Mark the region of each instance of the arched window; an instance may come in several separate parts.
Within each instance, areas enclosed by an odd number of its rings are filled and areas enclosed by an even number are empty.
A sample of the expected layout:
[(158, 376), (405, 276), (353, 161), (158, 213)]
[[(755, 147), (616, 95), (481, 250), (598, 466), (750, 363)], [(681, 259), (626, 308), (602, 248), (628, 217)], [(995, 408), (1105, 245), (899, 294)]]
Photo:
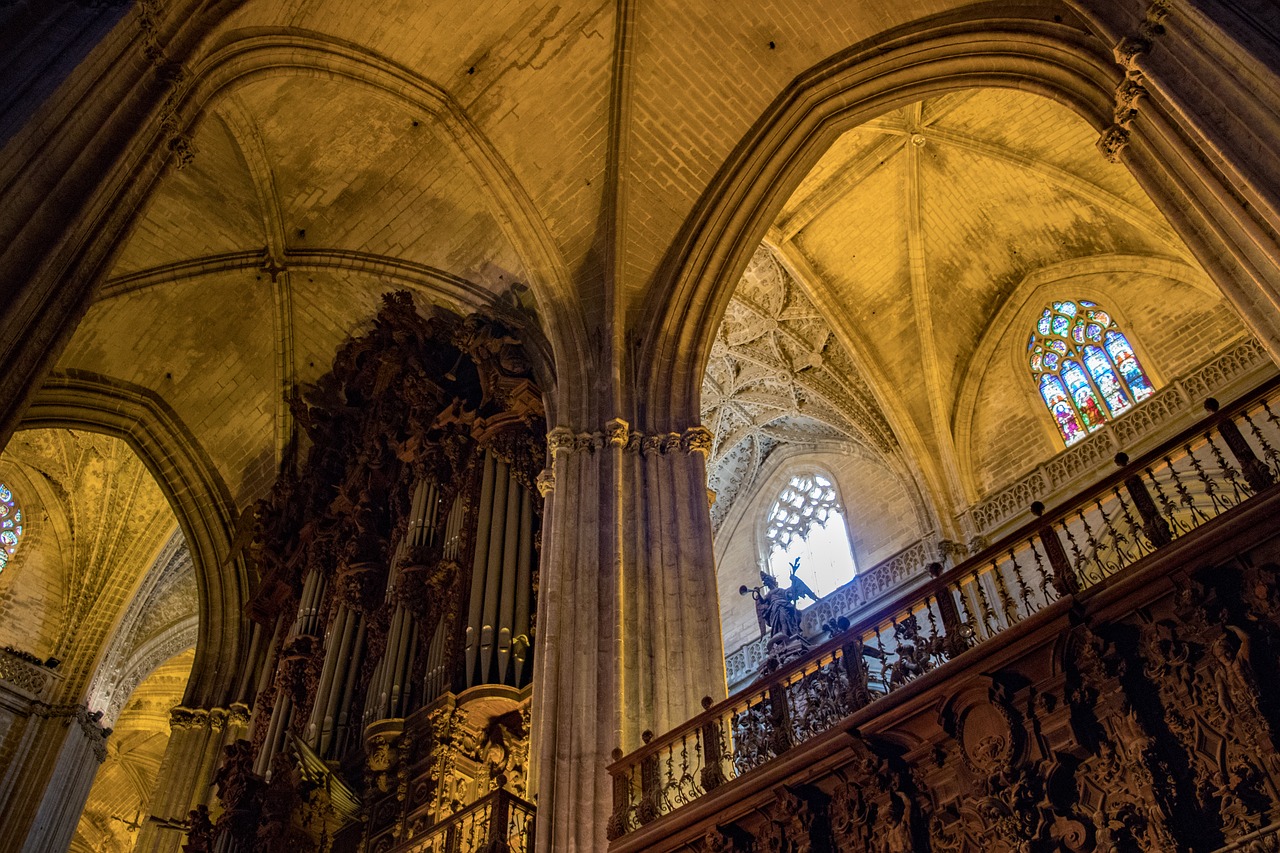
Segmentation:
[(1153, 394), (1154, 388), (1141, 366), (1131, 345), (1109, 314), (1093, 301), (1056, 301), (1044, 310), (1028, 343), (1028, 363), (1041, 395), (1066, 444), (1070, 446), (1102, 426), (1105, 421), (1127, 411)]
[(7, 485), (0, 483), (0, 572), (6, 567), (16, 552), (23, 530), (23, 519), (21, 509), (17, 506), (12, 492)]
[[(851, 579), (856, 571), (843, 512), (833, 481), (824, 474), (814, 472), (793, 476), (771, 508), (765, 534), (768, 545), (767, 568), (786, 587), (793, 561), (800, 558), (799, 577), (819, 596), (825, 596)], [(812, 602), (799, 604), (803, 608)]]

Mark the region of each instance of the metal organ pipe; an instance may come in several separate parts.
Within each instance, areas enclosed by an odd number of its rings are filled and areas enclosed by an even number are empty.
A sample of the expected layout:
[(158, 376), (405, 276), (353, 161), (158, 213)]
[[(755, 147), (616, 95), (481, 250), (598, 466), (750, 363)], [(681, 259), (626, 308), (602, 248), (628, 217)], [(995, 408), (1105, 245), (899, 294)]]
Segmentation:
[(515, 638), (528, 634), (530, 623), (533, 547), (533, 511), (531, 494), (515, 477), (508, 464), (486, 452), (484, 481), (481, 490), (466, 633), (466, 687), (487, 683), (501, 683), (518, 686), (524, 682), (524, 652), (513, 664), (512, 655)]
[(492, 524), (497, 460), (491, 452), (485, 451), (484, 470), (479, 500), (475, 546), (471, 583), (471, 599), (469, 604), (466, 637), (465, 660), (468, 686), (473, 683), (479, 644), (483, 641), (479, 634), (483, 610), (483, 597), (476, 592), (484, 590), (489, 551), (492, 544), (490, 533)]

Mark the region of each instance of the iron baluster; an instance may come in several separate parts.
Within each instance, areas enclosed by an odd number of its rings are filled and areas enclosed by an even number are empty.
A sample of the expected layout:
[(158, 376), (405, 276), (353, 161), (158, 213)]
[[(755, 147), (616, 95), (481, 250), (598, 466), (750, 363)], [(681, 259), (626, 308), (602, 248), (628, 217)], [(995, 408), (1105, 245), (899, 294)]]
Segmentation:
[[(1187, 508), (1189, 516), (1187, 529), (1193, 529), (1201, 522), (1209, 520), (1209, 516), (1197, 506), (1187, 487), (1183, 484), (1171, 459), (1166, 454), (1164, 461), (1170, 470), (1175, 489), (1183, 506)], [(1191, 454), (1192, 463), (1196, 470), (1202, 472), (1197, 459)], [(1186, 449), (1190, 455), (1189, 444)]]
[[(1135, 472), (1126, 478), (1124, 482), (1125, 488), (1134, 504), (1142, 521), (1140, 528), (1133, 518), (1128, 507), (1117, 490), (1117, 495), (1131, 529), (1140, 529), (1149, 547), (1149, 551), (1170, 543), (1172, 538), (1168, 523), (1163, 519), (1142, 478), (1140, 472)], [(1130, 461), (1126, 454), (1118, 453), (1115, 458), (1116, 464), (1123, 469)], [(1157, 482), (1156, 486), (1162, 500), (1168, 503)], [(1136, 537), (1141, 552), (1143, 537)], [(1147, 474), (1151, 476), (1150, 468), (1146, 468)]]
[[(1119, 505), (1126, 526), (1137, 552), (1137, 558), (1151, 552), (1153, 548), (1142, 527), (1135, 518), (1119, 487), (1113, 487), (1113, 492)], [(1126, 566), (1128, 562), (1126, 553)]]
[[(1269, 469), (1256, 455), (1234, 421), (1228, 418), (1223, 420), (1218, 427), (1219, 433), (1239, 465), (1248, 484), (1253, 493), (1260, 492), (1272, 485), (1275, 481)], [(1204, 407), (1211, 413), (1216, 413), (1219, 409), (1218, 401), (1212, 397), (1205, 401)], [(1252, 425), (1246, 412), (1245, 419)]]
[[(948, 659), (956, 657), (972, 645), (973, 630), (963, 623), (957, 609), (951, 588), (944, 586), (937, 598), (939, 613), (944, 631), (943, 648)], [(944, 567), (938, 562), (934, 562), (929, 565), (929, 572), (935, 579), (941, 576)], [(960, 597), (963, 603), (963, 592)]]
[[(1199, 459), (1195, 456), (1189, 443), (1184, 448), (1189, 457), (1189, 461), (1204, 491), (1215, 511), (1215, 515), (1225, 511), (1229, 506), (1223, 498), (1219, 496), (1219, 488), (1208, 475)], [(1204, 520), (1209, 520), (1207, 515)]]
[(1213, 438), (1212, 432), (1208, 430), (1205, 434), (1206, 442), (1223, 476), (1230, 485), (1232, 489), (1233, 500), (1229, 502), (1224, 495), (1223, 500), (1227, 507), (1238, 505), (1244, 498), (1248, 494), (1240, 482), (1238, 473), (1234, 466), (1229, 462)]
[(1011, 625), (1019, 621), (1017, 609), (1007, 588), (1002, 571), (997, 560), (993, 558), (991, 564), (997, 595), (1002, 607), (1006, 625)]
[[(1184, 532), (1188, 529), (1178, 517), (1177, 508), (1164, 491), (1151, 468), (1147, 467), (1145, 471), (1155, 491), (1161, 507), (1162, 513), (1167, 518), (1168, 526), (1171, 538)], [(1170, 469), (1172, 477), (1176, 480), (1176, 473)]]
[(888, 655), (884, 648), (883, 641), (879, 625), (876, 625), (874, 629), (877, 649), (878, 649), (880, 665), (879, 680), (887, 693), (889, 689), (888, 674)]
[(1247, 411), (1243, 416), (1252, 434), (1262, 449), (1268, 469), (1272, 474), (1273, 480), (1275, 475), (1280, 473), (1280, 453), (1269, 443), (1261, 430), (1255, 423)]
[(959, 599), (963, 625), (967, 632), (967, 641), (964, 648), (968, 648), (977, 642), (980, 638), (977, 621), (974, 617), (970, 600), (962, 579), (956, 582), (956, 593)]
[(1115, 556), (1110, 562), (1103, 557), (1106, 552), (1105, 546), (1096, 552), (1099, 568), (1104, 577), (1113, 574), (1126, 564), (1128, 555), (1125, 547), (1127, 541), (1122, 532), (1114, 524), (1105, 509), (1100, 498), (1095, 498), (1094, 502), (1101, 519), (1103, 531), (1110, 539), (1111, 550)]
[(1107, 575), (1105, 565), (1102, 560), (1102, 546), (1088, 521), (1084, 509), (1077, 509), (1076, 514), (1081, 523), (1085, 533), (1085, 542), (1091, 550), (1092, 561), (1098, 573), (1096, 577), (1085, 575), (1086, 580), (1094, 583), (1098, 582)]
[(930, 636), (929, 647), (934, 658), (934, 664), (941, 664), (944, 659), (942, 652), (944, 647), (943, 642), (938, 633), (938, 626), (934, 610), (938, 605), (938, 596), (930, 595), (926, 600), (926, 611), (930, 627)]
[(1031, 591), (1024, 578), (1014, 550), (1011, 546), (1008, 552), (1014, 578), (1020, 590), (1020, 597), (1023, 604), (1023, 609), (1026, 615), (1030, 615), (1033, 611), (1031, 603)]
[(980, 571), (975, 571), (973, 577), (978, 597), (978, 601), (982, 614), (984, 627), (987, 631), (987, 636), (993, 636), (999, 632), (999, 625), (983, 585)]
[[(1035, 537), (1029, 537), (1027, 541), (1034, 558), (1036, 571), (1040, 579), (1039, 584), (1041, 594), (1046, 604), (1056, 597), (1056, 590), (1052, 590), (1052, 576), (1046, 569), (1042, 555), (1036, 545)], [(1060, 542), (1057, 547), (1061, 550)]]

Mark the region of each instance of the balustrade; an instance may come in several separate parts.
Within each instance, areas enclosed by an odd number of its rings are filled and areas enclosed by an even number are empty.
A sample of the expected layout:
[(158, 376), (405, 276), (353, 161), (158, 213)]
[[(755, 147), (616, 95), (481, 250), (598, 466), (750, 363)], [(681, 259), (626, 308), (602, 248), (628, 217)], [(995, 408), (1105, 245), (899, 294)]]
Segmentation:
[(1274, 379), (1229, 407), (1210, 399), (1205, 404), (1209, 417), (1136, 460), (1117, 453), (1118, 471), (1050, 512), (1039, 501), (1030, 506), (1035, 519), (949, 571), (933, 563), (931, 582), (880, 604), (798, 661), (760, 679), (748, 689), (718, 704), (704, 702), (704, 713), (659, 738), (646, 733), (644, 746), (627, 756), (616, 750), (609, 771), (613, 778), (614, 811), (608, 826), (609, 838), (617, 838), (678, 809), (765, 764), (986, 641), (1062, 599), (1101, 586), (1172, 541), (1214, 521), (1257, 494), (1271, 489), (1280, 477), (1280, 380)]
[(533, 850), (534, 839), (535, 809), (531, 804), (503, 789), (498, 789), (469, 806), (438, 823), (406, 844), (395, 848), (398, 853), (528, 853)]

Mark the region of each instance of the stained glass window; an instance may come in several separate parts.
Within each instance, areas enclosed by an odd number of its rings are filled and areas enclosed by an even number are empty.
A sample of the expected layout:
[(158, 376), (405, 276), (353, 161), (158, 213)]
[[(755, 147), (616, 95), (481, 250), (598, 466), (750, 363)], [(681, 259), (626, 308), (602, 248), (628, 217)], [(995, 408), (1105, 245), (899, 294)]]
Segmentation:
[[(765, 534), (768, 541), (767, 569), (784, 588), (789, 582), (790, 566), (795, 559), (801, 559), (798, 576), (819, 596), (825, 596), (851, 579), (856, 570), (843, 513), (833, 481), (823, 473), (813, 472), (793, 476), (771, 508)], [(802, 608), (813, 602), (804, 601), (797, 604)]]
[(1154, 394), (1155, 390), (1128, 340), (1108, 313), (1092, 300), (1056, 301), (1042, 311), (1028, 342), (1028, 366), (1037, 383), (1041, 396), (1066, 444), (1070, 446), (1099, 428), (1110, 418), (1120, 415)]
[(11, 490), (8, 486), (0, 482), (0, 572), (5, 568), (16, 553), (23, 531), (23, 513), (16, 503), (15, 498)]

